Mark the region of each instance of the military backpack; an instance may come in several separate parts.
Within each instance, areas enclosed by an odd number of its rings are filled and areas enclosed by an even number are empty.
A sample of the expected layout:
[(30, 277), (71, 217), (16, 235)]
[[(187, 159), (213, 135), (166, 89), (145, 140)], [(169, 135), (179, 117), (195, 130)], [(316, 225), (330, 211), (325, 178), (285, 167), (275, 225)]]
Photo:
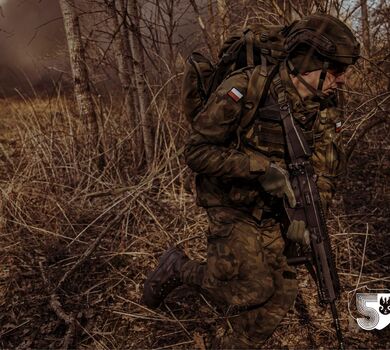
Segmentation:
[(190, 123), (203, 108), (211, 95), (223, 80), (238, 70), (250, 67), (255, 67), (249, 81), (247, 94), (244, 98), (245, 106), (252, 106), (246, 110), (241, 120), (241, 129), (249, 125), (259, 105), (263, 103), (268, 89), (279, 63), (285, 59), (287, 53), (284, 48), (285, 34), (289, 27), (281, 26), (270, 26), (259, 25), (249, 27), (230, 36), (224, 43), (218, 55), (219, 60), (217, 64), (213, 65), (210, 60), (198, 52), (193, 52), (188, 58), (186, 62), (182, 87), (182, 105), (184, 114)]

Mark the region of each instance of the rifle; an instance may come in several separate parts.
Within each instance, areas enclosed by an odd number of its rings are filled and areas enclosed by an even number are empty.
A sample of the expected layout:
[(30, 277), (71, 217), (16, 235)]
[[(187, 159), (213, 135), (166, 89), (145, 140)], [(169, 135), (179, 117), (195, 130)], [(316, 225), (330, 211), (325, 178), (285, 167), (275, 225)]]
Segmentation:
[(311, 151), (304, 136), (300, 127), (295, 125), (294, 119), (291, 110), (290, 102), (287, 97), (280, 78), (277, 78), (275, 86), (278, 93), (278, 100), (290, 161), (288, 166), (289, 170), (291, 183), (297, 202), (296, 207), (291, 209), (285, 200), (285, 210), (289, 221), (296, 220), (302, 220), (306, 223), (306, 227), (309, 231), (310, 235), (311, 256), (301, 256), (288, 259), (288, 263), (292, 265), (305, 264), (316, 283), (320, 305), (330, 304), (332, 315), (340, 349), (344, 350), (344, 343), (337, 311), (335, 303), (340, 294), (340, 284), (332, 252), (324, 214), (322, 209), (320, 197), (316, 182), (316, 175), (313, 167), (309, 159), (311, 155)]

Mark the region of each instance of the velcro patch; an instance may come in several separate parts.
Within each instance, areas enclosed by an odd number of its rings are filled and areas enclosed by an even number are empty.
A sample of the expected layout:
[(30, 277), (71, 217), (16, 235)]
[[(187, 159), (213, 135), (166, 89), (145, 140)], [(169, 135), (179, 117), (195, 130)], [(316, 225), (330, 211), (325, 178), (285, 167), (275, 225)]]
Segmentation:
[(229, 96), (236, 102), (238, 102), (243, 96), (243, 95), (238, 89), (234, 88), (233, 88), (226, 94)]
[(342, 123), (341, 121), (337, 121), (335, 124), (335, 132), (337, 133), (341, 132), (342, 128)]

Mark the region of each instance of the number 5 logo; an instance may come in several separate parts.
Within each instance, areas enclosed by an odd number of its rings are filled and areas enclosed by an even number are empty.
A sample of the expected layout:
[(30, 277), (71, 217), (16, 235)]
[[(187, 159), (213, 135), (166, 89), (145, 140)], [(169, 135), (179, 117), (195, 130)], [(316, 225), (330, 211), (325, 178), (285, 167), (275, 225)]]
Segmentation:
[(390, 294), (364, 293), (356, 293), (356, 303), (358, 312), (362, 315), (368, 318), (357, 318), (357, 322), (360, 327), (365, 330), (371, 330), (375, 328), (380, 330), (386, 327), (390, 322)]

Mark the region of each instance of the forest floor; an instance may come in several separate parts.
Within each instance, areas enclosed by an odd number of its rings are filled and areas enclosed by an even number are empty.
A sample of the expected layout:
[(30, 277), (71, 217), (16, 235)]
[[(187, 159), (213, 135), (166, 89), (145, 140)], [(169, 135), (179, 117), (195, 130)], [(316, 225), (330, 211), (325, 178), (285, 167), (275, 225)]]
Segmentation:
[[(1, 193), (0, 226), (0, 348), (29, 348), (168, 349), (209, 348), (215, 336), (220, 334), (227, 320), (216, 311), (206, 298), (185, 287), (180, 288), (169, 296), (163, 306), (155, 310), (147, 309), (140, 301), (143, 283), (149, 271), (154, 268), (161, 253), (172, 244), (179, 244), (192, 259), (205, 260), (205, 246), (206, 215), (195, 204), (193, 196), (184, 190), (185, 166), (173, 147), (165, 160), (158, 164), (154, 172), (144, 176), (132, 175), (126, 167), (125, 145), (128, 135), (123, 134), (121, 124), (106, 131), (106, 145), (110, 150), (107, 169), (103, 174), (89, 173), (79, 135), (80, 128), (63, 100), (53, 102), (42, 100), (23, 101), (16, 99), (0, 101), (0, 189)], [(339, 181), (337, 194), (330, 209), (328, 224), (343, 291), (338, 307), (341, 325), (347, 349), (390, 349), (390, 326), (380, 331), (364, 331), (356, 325), (356, 292), (390, 288), (390, 240), (389, 233), (390, 221), (389, 190), (390, 158), (389, 125), (383, 125), (368, 133), (359, 143), (350, 161), (347, 174)], [(318, 306), (315, 285), (305, 270), (299, 268), (300, 294), (294, 306), (263, 348), (272, 349), (337, 348), (337, 343), (329, 310)]]

